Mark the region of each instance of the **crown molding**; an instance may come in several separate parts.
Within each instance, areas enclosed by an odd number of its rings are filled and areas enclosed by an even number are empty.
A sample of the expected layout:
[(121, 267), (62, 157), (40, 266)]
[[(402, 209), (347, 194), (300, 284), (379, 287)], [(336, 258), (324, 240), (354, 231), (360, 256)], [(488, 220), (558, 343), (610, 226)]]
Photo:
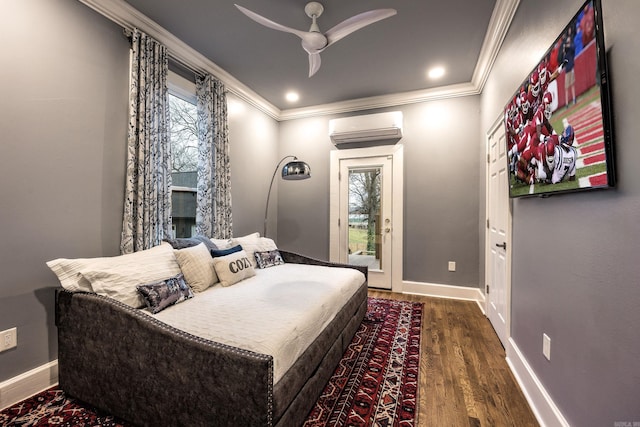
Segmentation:
[(295, 119), (365, 110), (403, 105), (428, 101), (465, 96), (476, 95), (480, 93), (471, 83), (463, 83), (454, 85), (438, 87), (430, 89), (411, 91), (379, 96), (356, 99), (302, 108), (281, 110), (280, 120), (291, 120)]
[(225, 84), (226, 89), (243, 100), (257, 108), (274, 119), (279, 120), (280, 110), (234, 77), (228, 72), (182, 41), (171, 33), (127, 3), (122, 0), (78, 0), (82, 3), (124, 28), (129, 29), (137, 28), (166, 46), (170, 57), (198, 73), (208, 73), (213, 75)]
[(471, 82), (478, 90), (481, 93), (495, 61), (512, 21), (521, 0), (497, 0), (491, 17), (488, 26), (480, 53)]
[(519, 4), (521, 0), (497, 0), (488, 27), (474, 72), (470, 82), (422, 90), (404, 92), (387, 95), (363, 98), (300, 108), (281, 110), (259, 95), (219, 66), (183, 42), (171, 33), (127, 3), (123, 0), (77, 0), (126, 29), (138, 28), (165, 45), (171, 58), (200, 73), (210, 73), (224, 83), (227, 90), (254, 107), (276, 120), (280, 121), (380, 108), (458, 97), (476, 95), (481, 93)]

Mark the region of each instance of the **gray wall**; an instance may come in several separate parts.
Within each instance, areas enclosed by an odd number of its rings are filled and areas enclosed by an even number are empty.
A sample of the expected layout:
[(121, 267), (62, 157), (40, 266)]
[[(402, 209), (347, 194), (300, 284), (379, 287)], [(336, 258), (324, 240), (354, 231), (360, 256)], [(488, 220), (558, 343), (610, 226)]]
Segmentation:
[[(481, 148), (478, 139), (480, 114), (479, 109), (480, 97), (464, 97), (402, 106), (378, 111), (399, 110), (404, 114), (404, 176), (404, 280), (461, 286), (479, 287), (478, 221), (479, 199), (477, 161)], [(278, 242), (282, 247), (325, 259), (329, 257), (329, 185), (330, 151), (336, 149), (328, 137), (328, 121), (337, 115), (282, 122), (280, 126), (280, 155), (293, 154), (308, 162), (312, 171), (312, 179), (298, 182), (280, 182), (278, 218)], [(457, 262), (457, 272), (448, 272), (447, 262), (451, 260)], [(379, 110), (370, 110), (358, 114), (371, 114)]]
[[(0, 248), (0, 330), (18, 327), (18, 347), (0, 354), (0, 383), (57, 358), (56, 329), (54, 323), (54, 289), (60, 284), (44, 262), (61, 257), (117, 256), (119, 250), (124, 192), (128, 93), (129, 44), (120, 27), (75, 0), (2, 0), (5, 19), (0, 28), (0, 83), (2, 87), (0, 133), (0, 217), (2, 240)], [(241, 235), (262, 229), (266, 191), (277, 160), (278, 123), (231, 95), (229, 125), (232, 165), (232, 192), (235, 235)], [(275, 223), (275, 210), (270, 219)]]
[[(640, 354), (640, 288), (637, 281), (640, 276), (640, 223), (637, 218), (640, 207), (640, 171), (636, 162), (640, 157), (637, 78), (640, 68), (638, 53), (640, 3), (636, 0), (603, 0), (605, 36), (610, 67), (619, 183), (615, 190), (520, 200), (511, 202), (513, 219), (512, 320), (511, 336), (571, 426), (613, 426), (615, 421), (640, 421), (640, 364), (637, 359)], [(510, 96), (583, 1), (581, 0), (554, 1), (523, 0), (482, 95), (482, 138)], [(551, 336), (551, 362), (542, 356), (542, 333)], [(536, 38), (542, 30), (550, 34), (548, 39)]]
[(0, 248), (0, 330), (18, 327), (18, 347), (0, 354), (0, 382), (57, 358), (57, 349), (53, 299), (58, 281), (44, 263), (48, 260), (60, 257), (114, 255), (118, 253), (122, 217), (125, 151), (128, 68), (128, 43), (120, 28), (99, 16), (77, 1), (63, 0), (4, 0), (2, 4), (4, 18), (0, 30), (1, 49), (0, 66), (1, 97), (0, 190), (2, 241)]
[[(229, 131), (232, 185), (233, 231), (235, 236), (240, 236), (252, 233), (257, 231), (263, 234), (264, 215), (269, 184), (275, 167), (280, 159), (278, 155), (278, 122), (232, 95), (228, 93)], [(269, 208), (269, 220), (267, 233), (271, 238), (277, 235), (277, 180), (273, 187)]]

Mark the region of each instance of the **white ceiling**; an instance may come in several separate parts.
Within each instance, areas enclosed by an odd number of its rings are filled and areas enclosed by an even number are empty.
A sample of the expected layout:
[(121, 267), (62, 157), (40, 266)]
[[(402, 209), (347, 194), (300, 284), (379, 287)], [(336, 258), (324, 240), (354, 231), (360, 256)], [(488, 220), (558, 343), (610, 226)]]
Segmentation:
[[(353, 15), (376, 8), (395, 8), (397, 15), (372, 24), (349, 35), (322, 52), (322, 65), (316, 75), (308, 78), (308, 57), (296, 36), (264, 27), (245, 16), (230, 2), (206, 0), (80, 0), (122, 25), (138, 27), (163, 41), (175, 57), (200, 69), (207, 69), (223, 81), (231, 91), (248, 100), (278, 119), (285, 119), (313, 114), (382, 107), (448, 96), (458, 96), (480, 92), (520, 0), (379, 0), (321, 1), (325, 9), (318, 21), (321, 30), (325, 31)], [(285, 26), (307, 31), (311, 22), (303, 10), (307, 2), (298, 0), (234, 0), (240, 5)], [(438, 64), (446, 69), (446, 75), (437, 81), (426, 78), (427, 70)], [(283, 98), (289, 90), (297, 91), (301, 98), (293, 105)]]

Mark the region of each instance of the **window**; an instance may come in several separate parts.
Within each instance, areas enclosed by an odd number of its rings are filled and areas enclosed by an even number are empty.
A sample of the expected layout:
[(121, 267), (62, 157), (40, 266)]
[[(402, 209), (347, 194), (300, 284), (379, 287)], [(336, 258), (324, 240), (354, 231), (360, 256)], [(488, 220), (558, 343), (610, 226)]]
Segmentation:
[(172, 226), (174, 237), (192, 237), (195, 233), (195, 225), (197, 194), (197, 172), (198, 154), (197, 115), (195, 85), (177, 74), (169, 72), (169, 96), (170, 122), (169, 135), (172, 151), (172, 215), (173, 221)]

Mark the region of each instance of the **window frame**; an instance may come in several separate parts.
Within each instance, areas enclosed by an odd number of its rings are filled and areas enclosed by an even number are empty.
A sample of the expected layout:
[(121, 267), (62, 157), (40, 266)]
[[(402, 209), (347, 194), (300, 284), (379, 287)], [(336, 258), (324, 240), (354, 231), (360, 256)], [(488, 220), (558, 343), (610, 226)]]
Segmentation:
[[(168, 95), (176, 97), (195, 106), (197, 105), (196, 87), (195, 83), (170, 70), (169, 71), (167, 80), (168, 88)], [(170, 189), (172, 194), (175, 192), (182, 192), (197, 193), (197, 187), (188, 187), (172, 185)], [(172, 225), (172, 231), (175, 237), (177, 231), (175, 221)], [(194, 235), (195, 224), (191, 228), (191, 234)]]

